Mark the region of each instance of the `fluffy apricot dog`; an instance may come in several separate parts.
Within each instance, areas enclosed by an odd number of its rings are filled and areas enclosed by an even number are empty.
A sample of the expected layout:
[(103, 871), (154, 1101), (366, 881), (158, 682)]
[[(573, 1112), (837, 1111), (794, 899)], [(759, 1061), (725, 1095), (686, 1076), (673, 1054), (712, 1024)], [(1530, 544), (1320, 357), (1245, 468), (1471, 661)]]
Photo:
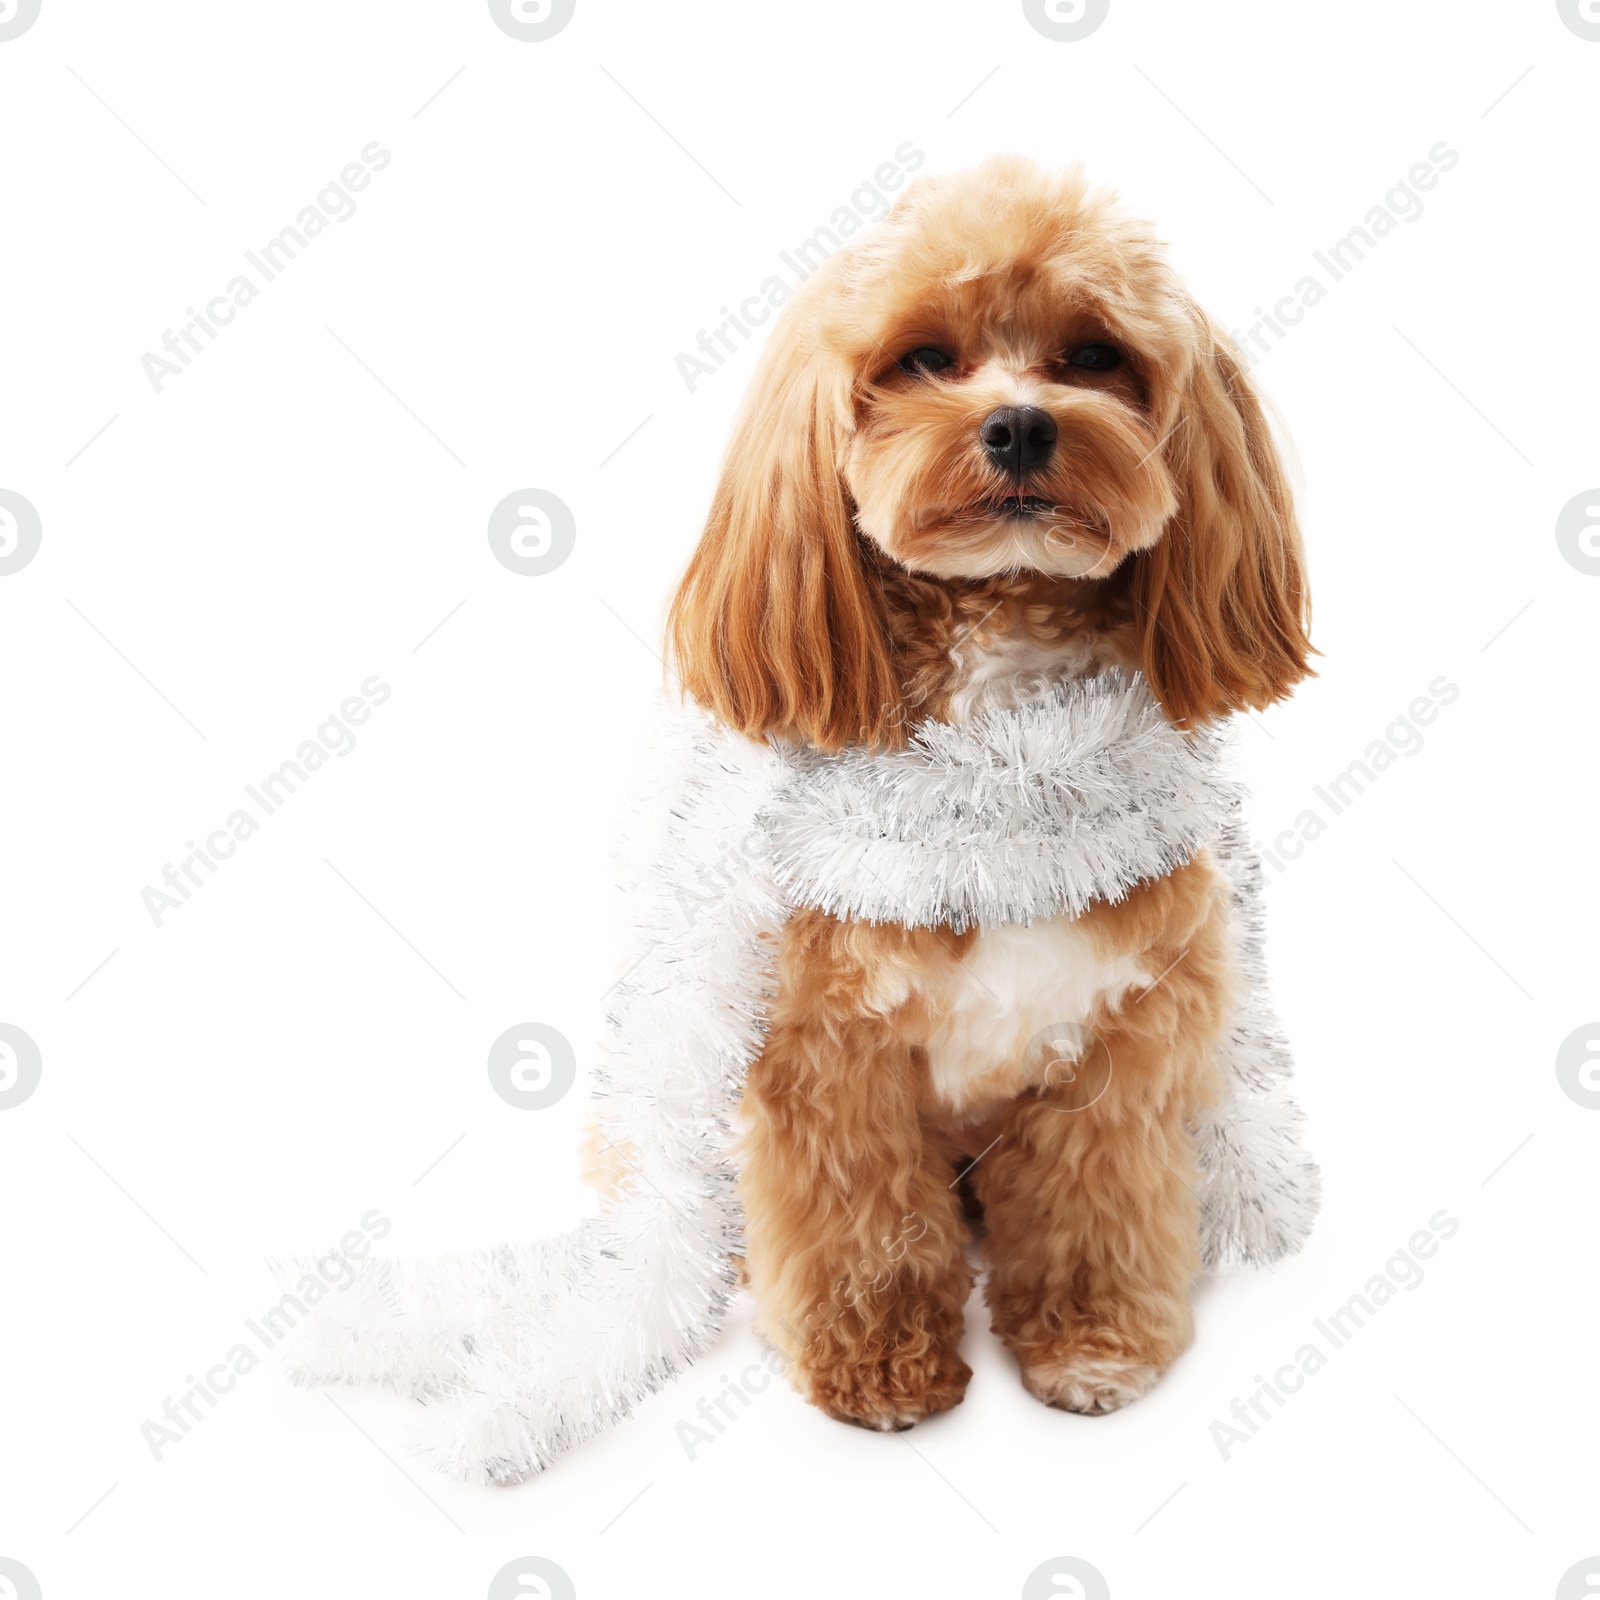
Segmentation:
[[(1307, 592), (1290, 490), (1261, 408), (1234, 350), (1183, 290), (1153, 233), (1080, 175), (1002, 156), (958, 176), (919, 178), (872, 233), (835, 255), (804, 284), (776, 324), (733, 438), (710, 518), (670, 612), (672, 656), (687, 692), (724, 723), (758, 739), (800, 741), (825, 750), (897, 747), (915, 723), (1019, 706), (1066, 679), (1113, 667), (1142, 670), (1171, 722), (1184, 730), (1280, 699), (1307, 673)], [(770, 1030), (744, 1090), (741, 1144), (748, 1275), (761, 1327), (804, 1394), (832, 1416), (877, 1429), (898, 1429), (959, 1403), (970, 1375), (959, 1348), (972, 1273), (963, 1247), (981, 1205), (988, 1306), (1033, 1395), (1086, 1414), (1111, 1411), (1144, 1393), (1188, 1343), (1199, 1250), (1190, 1120), (1216, 1093), (1214, 1050), (1236, 983), (1219, 872), (1205, 851), (1182, 867), (1082, 916), (954, 933), (797, 912), (784, 930)], [(1040, 1032), (1074, 1023), (1081, 1045), (1066, 1060)]]

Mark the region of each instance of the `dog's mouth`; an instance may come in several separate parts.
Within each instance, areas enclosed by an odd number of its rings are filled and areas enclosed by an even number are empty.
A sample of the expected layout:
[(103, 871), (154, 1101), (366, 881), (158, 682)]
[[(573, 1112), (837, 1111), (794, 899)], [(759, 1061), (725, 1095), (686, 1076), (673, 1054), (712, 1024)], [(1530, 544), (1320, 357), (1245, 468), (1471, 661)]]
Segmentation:
[(1020, 532), (1036, 526), (1036, 532), (1048, 538), (1086, 538), (1109, 543), (1112, 532), (1102, 516), (1084, 512), (1072, 505), (1027, 492), (988, 496), (974, 503), (959, 521), (965, 522), (971, 519), (1010, 526)]
[(988, 516), (999, 518), (1039, 520), (1057, 514), (1061, 509), (1054, 502), (1036, 495), (1018, 493), (989, 499), (981, 503), (979, 509)]
[(901, 548), (887, 547), (890, 554), (914, 569), (945, 577), (985, 577), (1007, 572), (1036, 571), (1071, 577), (1094, 576), (1118, 555), (1117, 542), (1104, 512), (1032, 493), (983, 494), (956, 508), (942, 507), (911, 522)]

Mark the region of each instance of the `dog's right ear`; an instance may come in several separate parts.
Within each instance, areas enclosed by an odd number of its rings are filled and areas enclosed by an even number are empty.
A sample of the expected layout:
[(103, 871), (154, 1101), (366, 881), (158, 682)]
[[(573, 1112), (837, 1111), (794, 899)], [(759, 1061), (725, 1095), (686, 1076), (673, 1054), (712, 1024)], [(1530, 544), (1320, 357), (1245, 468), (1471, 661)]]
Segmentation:
[(882, 603), (868, 573), (840, 469), (839, 446), (850, 416), (850, 378), (841, 359), (828, 354), (807, 310), (821, 287), (813, 282), (775, 326), (738, 419), (705, 530), (674, 598), (667, 626), (673, 661), (686, 691), (725, 724), (755, 738), (787, 737), (831, 751), (855, 744), (882, 748), (902, 742), (900, 695), (888, 643)]

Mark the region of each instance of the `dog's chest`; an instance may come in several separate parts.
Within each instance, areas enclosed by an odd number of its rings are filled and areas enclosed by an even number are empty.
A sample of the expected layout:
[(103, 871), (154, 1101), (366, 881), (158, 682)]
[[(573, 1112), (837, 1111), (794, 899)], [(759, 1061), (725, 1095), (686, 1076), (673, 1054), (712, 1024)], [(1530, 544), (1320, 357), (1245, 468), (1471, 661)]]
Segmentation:
[(1061, 680), (1086, 674), (1107, 663), (1107, 654), (1099, 641), (1071, 637), (1047, 642), (1036, 639), (1025, 630), (991, 636), (976, 630), (958, 637), (949, 651), (952, 676), (947, 712), (950, 721), (962, 722), (985, 710), (1010, 710), (1044, 693)]
[[(1110, 954), (1078, 921), (1065, 916), (1024, 925), (998, 926), (979, 932), (958, 961), (925, 969), (917, 986), (931, 1022), (926, 1047), (931, 1092), (938, 1103), (958, 1118), (978, 1117), (989, 1107), (1043, 1081), (1047, 1073), (1069, 1072), (1084, 1054), (1087, 1024), (1098, 1009), (1114, 1007), (1129, 987), (1152, 979), (1132, 957)], [(1046, 644), (1020, 631), (994, 636), (970, 635), (957, 641), (950, 654), (955, 677), (948, 714), (958, 722), (991, 709), (1010, 709), (1047, 691), (1054, 683), (1100, 667), (1105, 647), (1098, 641), (1069, 637)]]
[(1058, 917), (1026, 926), (1005, 924), (978, 932), (958, 959), (924, 967), (915, 985), (929, 1023), (925, 1043), (930, 1090), (937, 1103), (960, 1120), (980, 1116), (996, 1104), (1067, 1070), (1083, 1057), (1091, 1018), (1100, 1010), (1115, 1008), (1129, 987), (1149, 985), (1152, 977), (1132, 955), (1107, 955), (1093, 936), (1071, 917)]

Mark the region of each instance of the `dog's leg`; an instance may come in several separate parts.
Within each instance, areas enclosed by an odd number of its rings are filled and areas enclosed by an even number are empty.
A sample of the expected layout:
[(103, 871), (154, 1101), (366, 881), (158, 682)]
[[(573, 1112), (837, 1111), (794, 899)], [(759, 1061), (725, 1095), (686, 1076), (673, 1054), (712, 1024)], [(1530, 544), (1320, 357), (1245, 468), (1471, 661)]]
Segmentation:
[(902, 1428), (960, 1402), (971, 1371), (958, 1354), (971, 1273), (961, 1250), (967, 1234), (952, 1182), (952, 1148), (918, 1121), (920, 1064), (905, 1022), (881, 983), (899, 945), (922, 936), (802, 912), (786, 931), (773, 1025), (745, 1090), (741, 1195), (746, 1215), (747, 1271), (758, 1302), (760, 1332), (789, 1362), (789, 1377), (799, 1391), (833, 1417), (881, 1430)]
[(986, 1293), (995, 1329), (1017, 1357), (1027, 1389), (1048, 1404), (1090, 1414), (1114, 1410), (1141, 1396), (1189, 1343), (1192, 1331), (1190, 1295), (1200, 1264), (1200, 1221), (1190, 1121), (1217, 1090), (1213, 1042), (1225, 1019), (1232, 978), (1220, 907), (1200, 898), (1198, 926), (1183, 918), (1183, 940), (1147, 947), (1146, 964), (1162, 979), (1129, 994), (1111, 1016), (1100, 1018), (1080, 1060), (1013, 1105), (1000, 1137), (973, 1174), (988, 1224)]

